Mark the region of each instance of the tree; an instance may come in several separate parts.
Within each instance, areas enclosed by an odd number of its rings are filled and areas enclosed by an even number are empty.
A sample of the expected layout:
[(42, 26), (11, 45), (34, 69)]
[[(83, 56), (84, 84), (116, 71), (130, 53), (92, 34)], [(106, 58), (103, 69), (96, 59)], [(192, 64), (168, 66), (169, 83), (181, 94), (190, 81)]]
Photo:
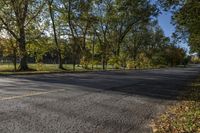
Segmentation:
[(111, 14), (115, 16), (114, 18), (113, 31), (116, 33), (114, 33), (116, 48), (116, 55), (120, 55), (120, 51), (121, 45), (129, 32), (136, 26), (143, 23), (147, 23), (152, 19), (150, 18), (157, 15), (157, 10), (155, 5), (150, 4), (150, 2), (145, 0), (126, 0), (122, 1), (120, 0), (116, 0), (116, 9), (114, 10), (115, 14)]
[(174, 37), (179, 40), (181, 39), (186, 41), (189, 43), (192, 52), (200, 52), (200, 30), (199, 32), (200, 26), (200, 16), (199, 18), (200, 10), (200, 1), (196, 0), (159, 0), (160, 3), (162, 7), (166, 10), (172, 10), (174, 13), (173, 17), (173, 21), (176, 26), (176, 34), (174, 34)]
[[(174, 48), (169, 48), (170, 43), (169, 39), (165, 37), (163, 31), (155, 20), (158, 13), (158, 7), (147, 0), (82, 0), (36, 0), (32, 1), (28, 0), (7, 0), (5, 1), (0, 1), (0, 26), (1, 32), (7, 31), (4, 37), (5, 40), (10, 35), (19, 47), (20, 59), (20, 70), (28, 70), (27, 59), (35, 59), (36, 63), (42, 62), (46, 62), (48, 57), (52, 59), (51, 61), (59, 63), (59, 68), (63, 69), (63, 63), (67, 61), (73, 64), (73, 69), (75, 72), (76, 64), (84, 64), (85, 68), (87, 68), (91, 62), (102, 63), (102, 69), (106, 69), (109, 63), (118, 68), (125, 68), (129, 64), (133, 65), (137, 64), (146, 66), (150, 65), (165, 64), (163, 63), (167, 58), (163, 51), (167, 48), (170, 54), (177, 50)], [(188, 31), (186, 32), (189, 37), (189, 43), (190, 41), (193, 47), (198, 41), (198, 27), (193, 27), (190, 25), (197, 25), (191, 23), (188, 27), (183, 20), (181, 8), (176, 8), (177, 14), (173, 16), (178, 28)], [(177, 6), (180, 2), (176, 3), (176, 0), (170, 0), (174, 3), (168, 3), (163, 0), (159, 0), (163, 6), (169, 7), (173, 4)], [(195, 6), (191, 4), (193, 6), (189, 6), (185, 9)], [(154, 61), (157, 59), (162, 60), (163, 61)], [(195, 50), (199, 47), (197, 46)]]
[(14, 38), (10, 35), (11, 36), (9, 36), (6, 38), (0, 38), (0, 48), (2, 53), (4, 57), (7, 57), (12, 59), (12, 62), (14, 66), (14, 71), (17, 71), (17, 62), (18, 50), (18, 46)]
[(48, 8), (50, 16), (52, 23), (53, 30), (55, 43), (57, 48), (57, 52), (59, 67), (60, 69), (64, 69), (63, 66), (61, 52), (60, 45), (59, 47), (57, 33), (55, 22), (55, 15), (53, 7), (54, 7), (54, 4), (56, 4), (54, 0), (46, 0), (47, 4), (48, 4)]
[[(7, 30), (15, 39), (19, 45), (20, 55), (20, 62), (19, 71), (20, 69), (22, 71), (30, 69), (28, 67), (27, 60), (26, 41), (26, 30), (33, 20), (37, 19), (36, 18), (42, 10), (44, 3), (38, 0), (33, 1), (27, 0), (6, 0), (0, 2), (1, 9), (0, 20), (3, 29)], [(30, 8), (31, 5), (34, 8)]]
[(191, 51), (194, 52), (199, 52), (200, 54), (200, 30), (199, 32), (200, 26), (200, 16), (199, 18), (200, 10), (200, 1), (188, 0), (180, 9), (176, 11), (173, 17), (174, 22), (176, 25), (177, 29), (177, 33), (179, 33), (179, 35), (182, 35), (182, 38), (188, 38), (187, 40), (191, 48)]
[(111, 50), (111, 29), (112, 31), (111, 27), (112, 21), (110, 21), (110, 17), (112, 17), (108, 14), (111, 14), (113, 11), (113, 2), (109, 0), (104, 0), (106, 1), (97, 1), (95, 4), (97, 8), (94, 10), (92, 11), (95, 13), (93, 13), (96, 18), (96, 23), (94, 23), (93, 28), (95, 33), (94, 33), (97, 37), (99, 44), (98, 46), (101, 57), (102, 67), (103, 70), (107, 69), (106, 68), (107, 63), (110, 50)]

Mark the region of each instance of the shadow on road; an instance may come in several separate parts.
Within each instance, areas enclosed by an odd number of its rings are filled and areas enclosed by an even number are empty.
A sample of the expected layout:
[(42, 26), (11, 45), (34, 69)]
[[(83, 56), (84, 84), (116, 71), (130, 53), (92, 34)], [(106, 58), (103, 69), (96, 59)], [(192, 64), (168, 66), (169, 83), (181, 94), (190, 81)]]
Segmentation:
[(89, 91), (105, 93), (110, 92), (114, 92), (119, 93), (123, 95), (136, 95), (154, 98), (156, 99), (171, 100), (177, 100), (179, 95), (185, 91), (186, 91), (186, 87), (188, 83), (192, 80), (196, 78), (200, 71), (198, 66), (194, 66), (189, 68), (178, 68), (168, 69), (154, 70), (136, 71), (114, 72), (96, 72), (76, 74), (63, 74), (41, 75), (19, 76), (9, 76), (19, 79), (26, 79), (20, 82), (22, 82), (27, 85), (30, 84), (36, 88), (40, 88), (44, 87), (49, 88), (45, 85), (52, 86), (59, 88), (64, 86), (64, 87), (69, 85), (82, 90)]

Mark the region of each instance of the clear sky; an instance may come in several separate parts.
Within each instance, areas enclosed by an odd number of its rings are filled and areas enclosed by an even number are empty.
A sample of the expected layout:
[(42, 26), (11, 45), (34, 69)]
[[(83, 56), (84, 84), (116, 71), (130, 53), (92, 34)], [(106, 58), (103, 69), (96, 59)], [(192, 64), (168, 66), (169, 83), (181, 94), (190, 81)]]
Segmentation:
[[(175, 27), (171, 24), (171, 19), (172, 13), (170, 12), (161, 12), (163, 13), (159, 15), (158, 18), (159, 25), (161, 26), (164, 31), (164, 32), (167, 37), (171, 37), (172, 33), (175, 31)], [(189, 50), (189, 48), (187, 44), (183, 43), (179, 44), (179, 46), (180, 46), (188, 50)]]
[(172, 14), (169, 12), (161, 12), (163, 13), (158, 16), (159, 24), (162, 28), (163, 29), (166, 36), (171, 37), (172, 33), (175, 31), (175, 27), (171, 24), (171, 18)]

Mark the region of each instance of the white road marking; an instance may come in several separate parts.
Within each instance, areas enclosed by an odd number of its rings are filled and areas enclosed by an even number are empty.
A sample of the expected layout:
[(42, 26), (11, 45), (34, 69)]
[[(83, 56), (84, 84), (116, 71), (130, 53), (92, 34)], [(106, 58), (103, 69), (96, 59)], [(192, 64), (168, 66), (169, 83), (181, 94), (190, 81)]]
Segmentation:
[(15, 99), (20, 99), (21, 98), (34, 96), (48, 94), (49, 93), (53, 93), (57, 92), (64, 91), (64, 89), (61, 89), (57, 90), (43, 92), (33, 92), (18, 96), (12, 96), (8, 97), (0, 98), (0, 101), (10, 100)]

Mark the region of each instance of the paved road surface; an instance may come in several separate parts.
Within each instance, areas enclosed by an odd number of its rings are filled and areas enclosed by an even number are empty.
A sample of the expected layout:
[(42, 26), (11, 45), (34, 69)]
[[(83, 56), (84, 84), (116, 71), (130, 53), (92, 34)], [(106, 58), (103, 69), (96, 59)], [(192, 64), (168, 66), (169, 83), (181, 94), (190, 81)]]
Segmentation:
[(165, 111), (167, 105), (173, 104), (179, 94), (184, 91), (184, 86), (198, 75), (200, 71), (200, 66), (196, 65), (188, 68), (179, 68), (156, 70), (135, 71), (123, 72), (96, 72), (77, 74), (63, 74), (41, 75), (19, 76), (0, 76), (0, 133), (130, 133), (147, 133), (151, 132), (149, 125), (150, 120), (155, 117), (158, 113)]

